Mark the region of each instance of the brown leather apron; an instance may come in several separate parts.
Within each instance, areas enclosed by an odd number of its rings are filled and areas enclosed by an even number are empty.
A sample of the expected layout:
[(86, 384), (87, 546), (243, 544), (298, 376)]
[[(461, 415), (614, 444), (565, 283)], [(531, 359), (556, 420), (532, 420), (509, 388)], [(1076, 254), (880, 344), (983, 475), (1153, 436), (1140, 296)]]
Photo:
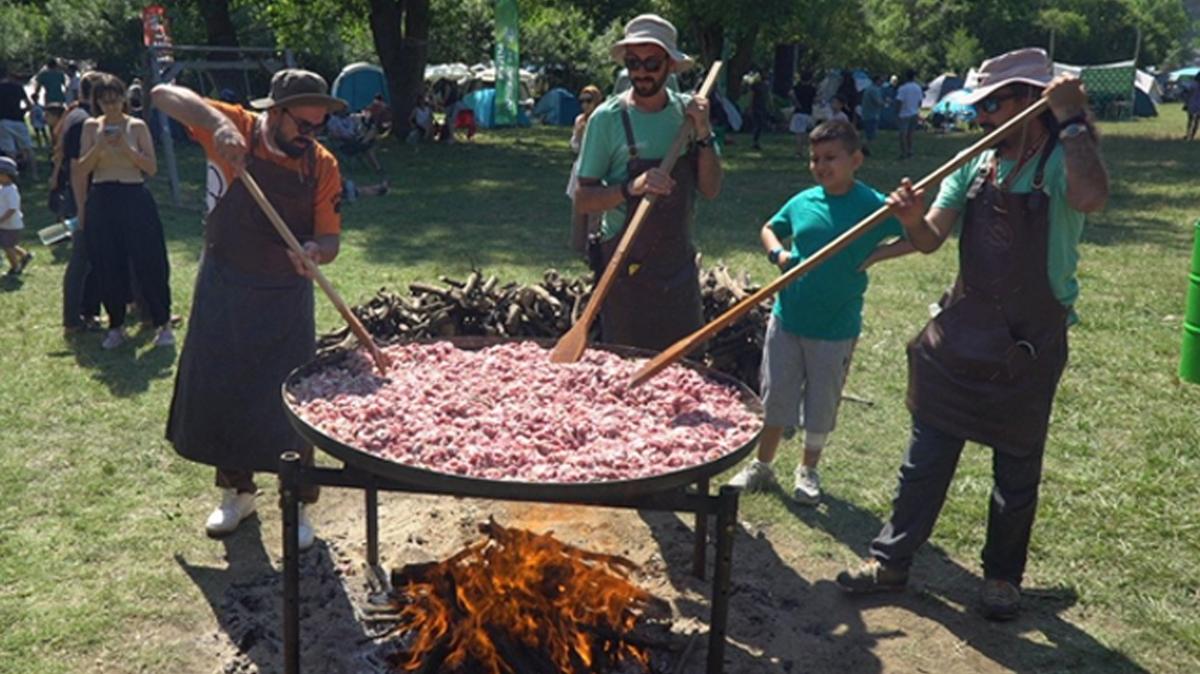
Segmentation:
[(953, 287), (943, 301), (943, 308), (908, 345), (909, 379), (907, 405), (916, 418), (940, 430), (1020, 457), (1036, 453), (1044, 447), (1053, 398), (1067, 359), (1067, 310), (1054, 296), (1048, 280), (1047, 253), (1049, 226), (1049, 199), (1042, 187), (1045, 164), (1054, 146), (1048, 142), (1039, 159), (1031, 193), (1014, 195), (995, 185), (996, 159), (982, 168), (969, 190), (959, 247), (960, 272)]
[[(619, 271), (601, 310), (602, 338), (603, 342), (657, 350), (661, 350), (703, 326), (703, 309), (696, 262), (696, 251), (692, 241), (692, 227), (698, 168), (698, 157), (693, 147), (676, 163), (671, 175), (676, 185), (669, 195), (659, 197), (647, 215), (631, 248), (623, 268)], [(661, 164), (661, 159), (646, 159), (639, 157), (628, 110), (623, 101), (621, 112), (630, 158), (627, 164), (629, 180)], [(641, 198), (636, 196), (626, 202), (626, 219), (620, 233), (602, 244), (603, 264), (607, 265), (614, 255), (622, 234), (636, 210)]]
[[(188, 330), (179, 363), (166, 434), (180, 456), (226, 469), (276, 471), (281, 452), (307, 446), (285, 419), (279, 389), (288, 373), (314, 356), (315, 332), (312, 282), (298, 275), (288, 257), (286, 245), (240, 180), (234, 180), (206, 220), (205, 251), (197, 279)], [(300, 242), (314, 238), (315, 153), (308, 151), (309, 170), (301, 173), (253, 156), (259, 133), (256, 125), (245, 165)]]

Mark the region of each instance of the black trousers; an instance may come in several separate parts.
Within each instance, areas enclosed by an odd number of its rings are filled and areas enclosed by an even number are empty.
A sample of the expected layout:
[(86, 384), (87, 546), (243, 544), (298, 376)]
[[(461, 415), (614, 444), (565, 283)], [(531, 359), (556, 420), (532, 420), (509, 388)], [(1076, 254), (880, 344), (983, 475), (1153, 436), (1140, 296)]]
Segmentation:
[(100, 280), (101, 299), (109, 318), (109, 327), (115, 329), (123, 326), (126, 316), (126, 306), (132, 299), (131, 271), (137, 278), (153, 325), (160, 327), (169, 324), (171, 301), (169, 281), (169, 268), (162, 225), (154, 199), (144, 185), (104, 182), (93, 184), (89, 191), (85, 209), (85, 229), (90, 259)]
[(93, 272), (88, 252), (86, 230), (72, 237), (71, 246), (71, 254), (66, 266), (63, 279), (62, 302), (63, 326), (67, 328), (78, 328), (84, 325), (85, 320), (99, 317), (101, 302), (99, 279)]
[[(893, 502), (893, 514), (870, 546), (870, 554), (889, 568), (906, 569), (911, 565), (915, 552), (929, 538), (945, 501), (947, 491), (955, 472), (965, 441), (940, 431), (914, 418), (911, 441), (899, 472), (899, 482)], [(982, 554), (985, 578), (1005, 580), (1019, 586), (1026, 566), (1030, 538), (1036, 513), (1044, 452), (1040, 449), (1028, 456), (1016, 456), (993, 448), (993, 486), (990, 502), (986, 541)]]

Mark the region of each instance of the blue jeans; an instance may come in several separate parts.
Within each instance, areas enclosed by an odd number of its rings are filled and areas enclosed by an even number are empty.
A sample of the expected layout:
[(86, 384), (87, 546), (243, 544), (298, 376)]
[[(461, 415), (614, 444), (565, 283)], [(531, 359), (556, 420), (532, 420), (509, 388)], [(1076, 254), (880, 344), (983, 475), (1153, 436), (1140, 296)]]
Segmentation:
[(875, 139), (877, 136), (879, 125), (879, 117), (869, 117), (863, 116), (863, 128), (865, 140), (869, 142)]
[[(893, 514), (870, 546), (870, 555), (889, 568), (908, 569), (917, 550), (930, 536), (943, 504), (965, 442), (960, 438), (942, 432), (914, 418), (910, 444), (899, 472), (899, 482), (893, 502)], [(993, 486), (990, 502), (986, 542), (982, 554), (984, 577), (991, 579), (1002, 579), (1019, 586), (1025, 569), (1032, 527), (1035, 519), (1044, 452), (1042, 448), (1026, 456), (1015, 456), (999, 448), (993, 448)]]

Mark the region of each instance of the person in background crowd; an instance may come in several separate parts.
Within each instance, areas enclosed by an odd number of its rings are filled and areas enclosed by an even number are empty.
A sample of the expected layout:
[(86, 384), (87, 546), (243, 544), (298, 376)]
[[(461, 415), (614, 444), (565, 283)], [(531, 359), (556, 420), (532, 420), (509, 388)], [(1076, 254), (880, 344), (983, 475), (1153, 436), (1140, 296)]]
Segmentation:
[[(610, 48), (611, 58), (627, 67), (633, 88), (604, 102), (591, 116), (582, 144), (576, 202), (580, 213), (605, 213), (600, 235), (597, 239), (596, 270), (606, 266), (614, 255), (622, 235), (642, 198), (650, 193), (658, 196), (612, 285), (600, 314), (604, 342), (660, 350), (702, 326), (703, 316), (695, 248), (692, 238), (696, 194), (712, 199), (719, 194), (724, 177), (710, 124), (707, 98), (674, 92), (665, 85), (672, 72), (690, 69), (694, 61), (676, 47), (677, 33), (673, 25), (657, 15), (643, 14), (626, 24), (623, 38)], [(660, 166), (686, 118), (692, 120), (693, 134), (670, 174)]]
[[(47, 122), (45, 108), (41, 105), (35, 102), (29, 113), (29, 122), (33, 129), (33, 138), (39, 150), (51, 144), (47, 130)], [(51, 103), (51, 105), (63, 105), (60, 103)]]
[(846, 103), (839, 93), (833, 96), (830, 101), (831, 115), (827, 121), (842, 121), (851, 122), (848, 113), (847, 115)]
[(597, 85), (587, 85), (581, 91), (578, 97), (581, 107), (581, 112), (574, 121), (570, 145), (571, 150), (576, 156), (572, 166), (566, 190), (566, 194), (572, 203), (572, 215), (569, 245), (572, 250), (581, 254), (586, 252), (588, 237), (599, 228), (600, 215), (580, 213), (575, 206), (575, 196), (578, 186), (579, 155), (589, 119), (594, 111), (603, 102), (604, 96)]
[(92, 114), (92, 86), (102, 75), (96, 71), (90, 71), (81, 78), (78, 100), (65, 112), (56, 135), (61, 139), (56, 145), (57, 177), (51, 192), (59, 194), (57, 208), (61, 219), (77, 217), (77, 228), (71, 239), (71, 254), (64, 271), (62, 297), (62, 314), (64, 337), (88, 330), (101, 330), (99, 318), (101, 303), (99, 275), (94, 272), (88, 248), (83, 207), (88, 186), (87, 177), (78, 167), (83, 126)]
[(19, 81), (4, 64), (0, 64), (0, 154), (11, 157), (17, 161), (18, 165), (27, 167), (33, 180), (38, 180), (37, 164), (29, 129), (25, 119), (27, 112), (32, 111), (34, 104)]
[(803, 158), (807, 155), (808, 135), (813, 126), (813, 106), (818, 91), (812, 81), (813, 73), (808, 70), (803, 70), (792, 91), (792, 96), (795, 108), (789, 126), (790, 131), (795, 134), (796, 142), (796, 155)]
[(65, 95), (65, 103), (69, 104), (77, 102), (80, 98), (81, 77), (78, 65), (74, 62), (68, 62), (66, 69), (68, 80), (67, 89)]
[(1198, 126), (1200, 126), (1200, 73), (1194, 77), (1193, 82), (1185, 102), (1184, 108), (1188, 115), (1187, 126), (1186, 140), (1193, 140), (1196, 135)]
[(751, 108), (751, 123), (753, 127), (753, 140), (752, 149), (761, 150), (760, 139), (762, 132), (770, 122), (769, 101), (770, 92), (766, 76), (762, 73), (756, 73), (753, 77), (750, 84)]
[(861, 107), (862, 111), (862, 122), (864, 143), (862, 148), (864, 155), (870, 156), (869, 144), (877, 137), (880, 120), (885, 104), (883, 85), (883, 78), (881, 74), (877, 74), (872, 77), (872, 83), (863, 91)]
[(62, 69), (57, 59), (51, 58), (44, 67), (35, 77), (36, 84), (32, 99), (36, 102), (40, 100), (45, 104), (66, 102), (66, 95), (69, 84), (70, 78)]
[(155, 149), (147, 125), (141, 120), (125, 114), (127, 85), (115, 76), (105, 73), (92, 84), (92, 96), (101, 115), (84, 122), (80, 141), (81, 155), (76, 165), (81, 178), (91, 181), (83, 206), (88, 248), (95, 272), (99, 275), (102, 301), (109, 320), (108, 332), (101, 344), (107, 350), (118, 348), (127, 340), (124, 326), (128, 303), (134, 298), (130, 271), (135, 274), (147, 309), (157, 333), (154, 342), (156, 347), (172, 346), (176, 342), (171, 328), (169, 268), (163, 229), (154, 198), (145, 186), (145, 177), (155, 175), (157, 168)]
[[(736, 488), (759, 491), (776, 485), (773, 463), (786, 427), (804, 427), (804, 454), (794, 473), (793, 499), (802, 505), (816, 505), (821, 495), (818, 465), (830, 433), (834, 430), (842, 392), (857, 339), (861, 332), (864, 297), (869, 282), (865, 269), (878, 261), (913, 251), (904, 240), (883, 244), (886, 239), (903, 237), (902, 226), (892, 217), (847, 246), (821, 266), (789, 283), (777, 297), (766, 333), (762, 365), (763, 403), (766, 415), (756, 457), (728, 483)], [(859, 136), (848, 120), (825, 121), (812, 132), (810, 170), (818, 185), (795, 194), (761, 229), (760, 237), (770, 262), (783, 272), (812, 255), (883, 205), (884, 196), (855, 177), (863, 162)]]
[(905, 82), (897, 89), (896, 98), (898, 106), (898, 126), (900, 146), (900, 160), (913, 156), (913, 137), (917, 124), (923, 93), (921, 86), (915, 81), (916, 73), (912, 68), (905, 72)]
[(836, 576), (838, 585), (849, 594), (903, 591), (914, 557), (933, 532), (967, 440), (991, 448), (992, 485), (982, 558), (984, 579), (978, 600), (985, 619), (1004, 620), (1017, 617), (1036, 512), (1051, 409), (1068, 356), (1068, 327), (1077, 321), (1073, 307), (1080, 291), (1076, 272), (1079, 245), (1087, 213), (1101, 211), (1109, 196), (1109, 180), (1089, 117), (1087, 95), (1078, 78), (1066, 75), (1052, 79), (1052, 64), (1044, 50), (1029, 47), (987, 59), (966, 83), (972, 89), (963, 102), (975, 105), (980, 125), (986, 133), (1000, 127), (1044, 97), (1050, 108), (993, 149), (981, 153), (944, 179), (933, 207), (926, 213), (923, 195), (907, 177), (887, 199), (913, 247), (930, 254), (957, 232), (959, 272), (953, 288), (941, 299), (939, 312), (908, 345), (908, 407), (913, 417), (909, 445), (901, 465), (890, 517), (870, 545), (867, 561)]
[(846, 115), (851, 124), (857, 126), (858, 118), (857, 110), (860, 98), (856, 80), (851, 70), (845, 69), (842, 73), (842, 78), (837, 91), (837, 94), (843, 102), (843, 108)]
[(417, 100), (409, 116), (410, 133), (405, 140), (410, 143), (416, 143), (433, 137), (433, 110), (426, 95), (420, 95)]
[[(345, 101), (329, 96), (326, 81), (314, 72), (285, 68), (271, 77), (270, 96), (250, 102), (257, 112), (202, 97), (185, 87), (163, 84), (151, 90), (153, 106), (185, 125), (204, 151), (222, 187), (205, 222), (205, 248), (196, 282), (188, 332), (180, 358), (165, 436), (183, 458), (214, 466), (222, 499), (204, 523), (207, 534), (216, 537), (231, 534), (256, 510), (255, 471), (277, 472), (282, 451), (298, 451), (310, 466), (314, 449), (295, 432), (279, 403), (279, 387), (288, 373), (315, 356), (315, 324), (312, 276), (306, 261), (289, 249), (240, 177), (243, 173), (252, 177), (301, 243), (308, 263), (327, 264), (339, 256), (341, 223), (341, 176), (336, 157), (316, 140), (329, 114), (346, 108)], [(298, 525), (300, 549), (312, 547), (315, 536), (306, 505), (301, 507)], [(318, 500), (318, 488), (300, 493), (300, 502), (310, 505)]]
[(371, 102), (363, 111), (365, 121), (371, 126), (375, 127), (380, 134), (387, 132), (391, 127), (393, 123), (393, 111), (390, 105), (387, 104), (382, 94), (376, 94)]
[(140, 77), (134, 77), (131, 82), (126, 92), (126, 99), (128, 102), (129, 114), (135, 117), (142, 118), (144, 107), (144, 94), (142, 81)]
[(9, 264), (8, 277), (15, 278), (23, 272), (33, 258), (33, 254), (19, 245), (22, 231), (24, 226), (20, 194), (16, 182), (18, 175), (18, 166), (12, 158), (0, 157), (0, 245)]

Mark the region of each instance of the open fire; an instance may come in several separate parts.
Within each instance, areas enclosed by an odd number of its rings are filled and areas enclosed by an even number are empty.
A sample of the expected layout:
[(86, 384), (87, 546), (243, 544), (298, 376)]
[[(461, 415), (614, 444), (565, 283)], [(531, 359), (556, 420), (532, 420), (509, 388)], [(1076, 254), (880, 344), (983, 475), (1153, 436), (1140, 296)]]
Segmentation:
[(442, 562), (406, 566), (393, 574), (394, 596), (401, 621), (397, 630), (406, 644), (392, 663), (400, 672), (516, 674), (596, 674), (606, 672), (649, 672), (649, 650), (631, 642), (632, 632), (651, 604), (652, 597), (627, 579), (636, 566), (628, 559), (585, 551), (562, 543), (549, 535), (504, 527), (490, 520), (479, 527), (485, 537)]

